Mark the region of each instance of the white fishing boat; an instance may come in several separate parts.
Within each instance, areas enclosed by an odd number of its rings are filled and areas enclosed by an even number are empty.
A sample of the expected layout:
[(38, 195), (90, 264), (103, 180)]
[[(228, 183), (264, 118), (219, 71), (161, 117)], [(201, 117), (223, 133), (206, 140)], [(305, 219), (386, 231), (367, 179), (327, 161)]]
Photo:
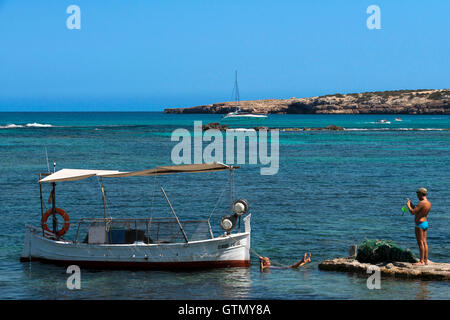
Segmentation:
[(248, 122), (253, 123), (258, 122), (267, 118), (267, 114), (259, 114), (247, 112), (242, 112), (240, 106), (239, 90), (237, 78), (237, 70), (235, 73), (235, 82), (233, 90), (234, 97), (236, 102), (235, 111), (230, 112), (223, 117), (221, 121), (222, 122), (232, 123), (237, 122), (241, 123), (242, 122)]
[[(246, 200), (239, 199), (233, 202), (230, 196), (230, 213), (222, 217), (220, 224), (225, 233), (214, 237), (209, 219), (205, 220), (185, 221), (179, 220), (163, 187), (160, 188), (174, 217), (164, 218), (142, 218), (126, 219), (106, 217), (106, 198), (102, 181), (101, 186), (104, 208), (103, 218), (81, 218), (75, 225), (77, 229), (74, 239), (67, 239), (65, 235), (71, 225), (69, 215), (63, 210), (56, 207), (55, 187), (57, 183), (72, 182), (97, 176), (101, 182), (103, 178), (123, 178), (139, 176), (150, 176), (187, 173), (198, 173), (229, 170), (230, 176), (230, 195), (232, 194), (232, 182), (233, 170), (239, 168), (220, 163), (166, 166), (141, 171), (125, 172), (106, 170), (91, 170), (63, 169), (50, 174), (40, 174), (41, 206), (41, 225), (38, 227), (27, 225), (21, 261), (40, 261), (66, 265), (73, 264), (83, 267), (94, 268), (158, 269), (191, 268), (240, 267), (250, 267), (250, 216)], [(51, 197), (52, 207), (45, 212), (42, 194), (42, 185), (48, 183), (52, 185)], [(58, 230), (57, 214), (64, 219), (62, 227)], [(244, 230), (241, 232), (241, 217)], [(46, 224), (49, 217), (50, 227)], [(238, 232), (232, 233), (236, 227)]]

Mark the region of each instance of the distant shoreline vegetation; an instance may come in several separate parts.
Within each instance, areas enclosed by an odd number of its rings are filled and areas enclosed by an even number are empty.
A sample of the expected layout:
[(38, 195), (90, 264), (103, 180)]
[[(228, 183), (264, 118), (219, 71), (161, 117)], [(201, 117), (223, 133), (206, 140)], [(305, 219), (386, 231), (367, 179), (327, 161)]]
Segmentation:
[[(450, 89), (417, 89), (413, 90), (397, 90), (342, 94), (338, 93), (307, 98), (271, 99), (244, 101), (240, 102), (241, 110), (247, 112), (255, 113), (278, 114), (450, 114)], [(222, 102), (208, 105), (197, 106), (188, 108), (169, 108), (164, 110), (165, 113), (215, 113), (224, 114), (234, 110), (235, 106), (235, 102)]]

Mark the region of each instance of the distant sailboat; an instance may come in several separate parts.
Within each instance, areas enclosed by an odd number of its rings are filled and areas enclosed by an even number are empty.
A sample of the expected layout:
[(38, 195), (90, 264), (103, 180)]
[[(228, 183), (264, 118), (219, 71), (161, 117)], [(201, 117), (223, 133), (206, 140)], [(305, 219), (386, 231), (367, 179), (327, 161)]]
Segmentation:
[(248, 112), (242, 112), (240, 106), (239, 90), (237, 78), (237, 71), (235, 71), (235, 82), (233, 90), (233, 92), (236, 104), (235, 108), (236, 108), (234, 112), (231, 112), (225, 115), (222, 119), (222, 121), (227, 121), (229, 120), (236, 121), (262, 120), (268, 117), (264, 114), (256, 114)]

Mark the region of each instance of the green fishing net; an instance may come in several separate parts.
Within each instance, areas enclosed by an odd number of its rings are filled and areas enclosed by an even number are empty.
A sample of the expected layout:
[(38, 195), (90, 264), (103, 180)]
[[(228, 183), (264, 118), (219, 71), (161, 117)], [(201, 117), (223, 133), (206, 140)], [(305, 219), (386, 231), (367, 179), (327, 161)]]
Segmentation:
[(357, 254), (356, 259), (360, 262), (373, 264), (387, 262), (410, 262), (412, 263), (417, 261), (413, 253), (408, 249), (403, 249), (396, 244), (390, 240), (375, 240), (365, 239), (357, 249)]

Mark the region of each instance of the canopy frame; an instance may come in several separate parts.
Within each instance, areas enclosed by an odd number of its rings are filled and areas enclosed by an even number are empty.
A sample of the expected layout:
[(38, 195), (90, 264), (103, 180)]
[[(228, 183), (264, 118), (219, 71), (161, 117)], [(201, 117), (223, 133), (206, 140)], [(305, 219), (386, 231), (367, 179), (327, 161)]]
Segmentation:
[(155, 168), (128, 172), (121, 172), (117, 170), (97, 170), (75, 169), (62, 169), (49, 175), (44, 178), (39, 180), (39, 183), (48, 183), (68, 181), (76, 181), (89, 178), (95, 176), (107, 178), (118, 178), (136, 176), (147, 176), (164, 175), (178, 173), (199, 173), (229, 170), (239, 168), (239, 166), (231, 166), (218, 162), (203, 164), (189, 164), (166, 166), (160, 166)]
[[(53, 223), (53, 232), (56, 236), (56, 218), (55, 214), (56, 206), (55, 192), (56, 186), (56, 182), (71, 181), (76, 181), (92, 177), (97, 176), (101, 182), (101, 188), (104, 210), (104, 218), (106, 221), (106, 197), (103, 186), (102, 177), (112, 178), (138, 176), (152, 176), (165, 175), (179, 173), (197, 173), (212, 172), (230, 170), (229, 182), (230, 186), (230, 214), (233, 214), (233, 189), (232, 185), (233, 181), (233, 170), (241, 167), (239, 166), (231, 166), (218, 162), (208, 164), (175, 165), (173, 166), (162, 166), (151, 169), (128, 172), (122, 172), (115, 170), (96, 170), (74, 169), (64, 169), (51, 173), (39, 173), (40, 196), (41, 202), (41, 221), (44, 214), (42, 188), (42, 183), (51, 183), (52, 187), (51, 195), (52, 199)], [(163, 193), (166, 198), (177, 221), (184, 238), (188, 242), (187, 237), (163, 189)], [(240, 229), (240, 216), (239, 218), (239, 231)], [(44, 233), (44, 230), (41, 222), (42, 229)]]

